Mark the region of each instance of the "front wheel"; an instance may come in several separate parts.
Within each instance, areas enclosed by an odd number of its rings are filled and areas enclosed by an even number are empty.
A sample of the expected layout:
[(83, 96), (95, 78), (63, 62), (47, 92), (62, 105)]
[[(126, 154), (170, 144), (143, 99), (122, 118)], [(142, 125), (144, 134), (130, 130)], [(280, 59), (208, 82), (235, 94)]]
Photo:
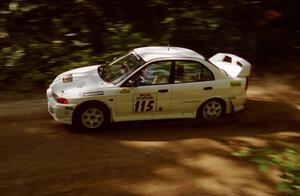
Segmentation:
[(79, 108), (74, 111), (73, 120), (72, 125), (76, 128), (78, 128), (88, 130), (96, 130), (104, 128), (108, 123), (108, 112), (106, 108), (102, 105), (98, 103), (88, 103), (81, 106), (79, 106)]
[(200, 111), (201, 113), (202, 118), (206, 119), (207, 120), (213, 120), (219, 118), (223, 113), (224, 108), (222, 103), (221, 101), (216, 99), (211, 99), (213, 100), (209, 100), (203, 104)]

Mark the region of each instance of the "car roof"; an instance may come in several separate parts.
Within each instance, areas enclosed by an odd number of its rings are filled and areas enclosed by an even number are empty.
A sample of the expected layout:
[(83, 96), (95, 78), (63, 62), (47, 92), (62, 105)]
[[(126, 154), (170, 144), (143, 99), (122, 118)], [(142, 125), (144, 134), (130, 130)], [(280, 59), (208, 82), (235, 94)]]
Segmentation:
[(150, 46), (148, 47), (143, 47), (134, 49), (133, 51), (138, 55), (145, 61), (147, 62), (148, 61), (159, 58), (199, 58), (204, 60), (204, 57), (196, 52), (192, 50), (184, 48), (178, 47), (158, 46)]

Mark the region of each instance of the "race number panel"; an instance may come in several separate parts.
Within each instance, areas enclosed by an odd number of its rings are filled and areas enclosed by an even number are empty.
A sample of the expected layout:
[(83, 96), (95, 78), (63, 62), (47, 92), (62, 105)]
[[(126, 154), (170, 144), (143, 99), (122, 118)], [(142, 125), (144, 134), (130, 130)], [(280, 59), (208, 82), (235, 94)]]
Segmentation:
[(141, 112), (155, 112), (157, 107), (157, 94), (153, 93), (146, 93), (142, 94), (137, 94), (133, 96), (133, 111), (134, 113)]

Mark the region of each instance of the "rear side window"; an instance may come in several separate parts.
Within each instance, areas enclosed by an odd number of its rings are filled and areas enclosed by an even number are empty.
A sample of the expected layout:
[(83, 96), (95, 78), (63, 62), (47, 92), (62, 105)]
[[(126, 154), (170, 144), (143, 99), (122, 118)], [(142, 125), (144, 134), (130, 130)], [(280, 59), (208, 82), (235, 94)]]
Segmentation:
[(185, 83), (190, 82), (207, 81), (214, 80), (214, 76), (213, 74), (207, 67), (200, 63), (195, 61), (176, 61), (175, 68), (175, 83)]

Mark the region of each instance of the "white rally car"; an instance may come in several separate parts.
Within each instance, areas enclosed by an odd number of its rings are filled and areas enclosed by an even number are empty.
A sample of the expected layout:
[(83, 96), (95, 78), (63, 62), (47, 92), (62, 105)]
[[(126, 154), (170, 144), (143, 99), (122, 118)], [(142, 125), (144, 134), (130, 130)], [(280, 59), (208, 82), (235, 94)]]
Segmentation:
[(65, 123), (74, 125), (79, 128), (91, 130), (101, 128), (111, 122), (139, 120), (183, 118), (192, 118), (201, 117), (205, 119), (215, 119), (226, 113), (229, 113), (243, 109), (246, 100), (247, 78), (250, 74), (251, 66), (249, 62), (235, 55), (223, 53), (219, 53), (207, 60), (201, 55), (191, 50), (177, 47), (153, 47), (135, 48), (127, 54), (107, 65), (97, 65), (80, 68), (68, 71), (57, 76), (47, 91), (48, 103), (48, 110), (55, 120)]

